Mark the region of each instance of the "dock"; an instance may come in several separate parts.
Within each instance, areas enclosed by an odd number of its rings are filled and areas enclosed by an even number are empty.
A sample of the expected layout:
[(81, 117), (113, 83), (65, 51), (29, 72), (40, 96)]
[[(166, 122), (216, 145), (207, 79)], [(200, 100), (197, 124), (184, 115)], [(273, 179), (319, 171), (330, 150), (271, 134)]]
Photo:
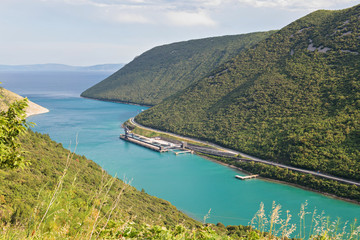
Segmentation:
[(167, 149), (172, 152), (176, 155), (189, 153), (193, 154), (193, 151), (192, 150), (182, 149)]
[(161, 137), (150, 138), (136, 134), (132, 133), (127, 129), (125, 129), (125, 134), (120, 134), (120, 139), (139, 145), (158, 152), (168, 152), (170, 151), (177, 155), (181, 154), (192, 153), (193, 153), (193, 150), (190, 150), (185, 148), (186, 144), (182, 143), (175, 143), (159, 138)]
[(259, 176), (260, 175), (251, 175), (245, 176), (235, 175), (235, 177), (241, 180), (245, 180), (255, 178)]
[(156, 144), (153, 144), (152, 142), (144, 140), (144, 139), (134, 136), (127, 135), (121, 134), (120, 137), (120, 139), (137, 144), (138, 145), (145, 147), (158, 152), (166, 152), (169, 151), (165, 148)]

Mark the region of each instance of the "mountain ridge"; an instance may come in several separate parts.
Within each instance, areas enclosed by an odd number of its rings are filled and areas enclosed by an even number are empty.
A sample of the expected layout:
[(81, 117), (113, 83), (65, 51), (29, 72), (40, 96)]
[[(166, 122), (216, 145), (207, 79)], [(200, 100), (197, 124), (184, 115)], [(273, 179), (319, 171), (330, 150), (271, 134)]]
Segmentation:
[(233, 35), (192, 40), (168, 44), (155, 47), (145, 52), (126, 65), (121, 69), (101, 82), (84, 91), (80, 96), (97, 99), (147, 105), (154, 105), (178, 91), (183, 89), (203, 76), (211, 69), (226, 61), (240, 52), (272, 34), (275, 31), (261, 32), (247, 34)]
[(319, 10), (295, 21), (222, 65), (194, 84), (170, 97), (159, 104), (139, 114), (135, 119), (141, 124), (162, 130), (203, 139), (253, 155), (296, 166), (359, 180), (360, 172), (359, 132), (360, 105), (359, 72), (360, 33), (358, 27), (360, 23), (360, 4), (348, 9), (335, 11)]

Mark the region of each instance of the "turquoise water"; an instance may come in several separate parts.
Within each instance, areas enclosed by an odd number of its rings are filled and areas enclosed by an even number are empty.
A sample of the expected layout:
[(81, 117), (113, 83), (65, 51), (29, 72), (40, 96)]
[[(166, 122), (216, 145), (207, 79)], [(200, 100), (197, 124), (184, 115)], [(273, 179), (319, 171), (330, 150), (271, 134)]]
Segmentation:
[[(62, 143), (66, 147), (71, 144), (72, 149), (77, 135), (78, 141), (77, 153), (84, 155), (93, 160), (114, 176), (116, 173), (119, 178), (133, 179), (131, 184), (140, 190), (143, 188), (149, 194), (168, 200), (179, 209), (199, 220), (211, 209), (210, 217), (207, 222), (237, 225), (242, 224), (247, 225), (258, 209), (261, 202), (264, 202), (266, 210), (270, 210), (273, 201), (282, 205), (283, 213), (290, 209), (294, 223), (298, 222), (298, 214), (301, 203), (308, 202), (308, 212), (316, 208), (318, 212), (324, 212), (333, 219), (339, 217), (344, 221), (360, 217), (360, 206), (290, 186), (256, 179), (245, 181), (241, 181), (234, 178), (239, 172), (195, 155), (177, 155), (170, 153), (158, 153), (130, 143), (119, 140), (119, 134), (123, 132), (120, 124), (145, 109), (145, 107), (98, 101), (76, 97), (76, 91), (85, 89), (89, 81), (75, 81), (87, 76), (64, 76), (60, 75), (53, 76), (64, 84), (64, 86), (50, 89), (51, 94), (34, 90), (26, 92), (30, 99), (49, 109), (49, 113), (30, 117), (29, 120), (34, 122), (38, 125), (33, 129), (40, 132), (47, 133), (55, 140)], [(79, 84), (72, 88), (75, 94), (66, 94), (66, 88), (75, 82)], [(98, 81), (105, 76), (100, 75), (90, 81)], [(16, 88), (23, 88), (21, 84), (10, 89), (16, 91)], [(23, 76), (17, 80), (11, 81), (24, 81)]]

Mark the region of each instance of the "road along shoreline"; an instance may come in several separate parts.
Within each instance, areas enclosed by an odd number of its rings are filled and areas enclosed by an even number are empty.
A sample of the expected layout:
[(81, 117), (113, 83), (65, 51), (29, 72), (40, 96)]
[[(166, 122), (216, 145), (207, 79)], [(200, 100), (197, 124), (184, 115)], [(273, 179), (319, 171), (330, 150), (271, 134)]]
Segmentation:
[[(183, 141), (187, 140), (193, 143), (197, 142), (202, 145), (206, 145), (211, 146), (210, 148), (216, 149), (220, 152), (228, 154), (230, 152), (232, 156), (220, 156), (230, 159), (238, 161), (242, 161), (264, 163), (261, 161), (265, 161), (265, 164), (279, 167), (286, 166), (257, 158), (251, 156), (254, 159), (246, 159), (237, 157), (238, 151), (232, 150), (219, 146), (215, 144), (199, 140), (193, 138), (185, 137), (175, 134), (155, 129), (150, 128), (142, 125), (135, 122), (134, 117), (128, 120), (129, 124), (135, 127), (148, 131), (173, 137), (179, 140)], [(300, 188), (305, 190), (315, 192), (336, 199), (360, 205), (359, 201), (354, 199), (343, 197), (345, 196), (339, 196), (333, 193), (324, 191), (320, 189), (312, 188), (305, 185), (302, 185), (299, 183), (290, 182), (285, 180), (263, 176), (260, 174), (259, 178), (266, 181), (282, 184), (288, 185)], [(242, 172), (248, 174), (254, 174), (251, 170), (247, 170), (235, 165), (223, 161), (218, 159), (219, 155), (216, 154), (206, 153), (193, 149), (196, 154), (206, 159), (217, 163), (222, 165)], [(343, 179), (345, 184), (355, 185), (355, 186), (359, 187), (359, 183), (345, 179)], [(327, 175), (303, 169), (299, 169), (307, 172), (302, 173), (312, 172), (317, 173), (315, 176), (322, 178), (322, 175), (329, 176)], [(298, 169), (290, 166), (287, 166), (289, 170)], [(347, 181), (353, 182), (358, 184), (351, 184)], [(341, 181), (336, 181), (341, 183)], [(229, 150), (229, 152), (225, 151)], [(243, 155), (249, 156), (245, 154)], [(293, 170), (294, 172), (297, 170)], [(324, 180), (329, 178), (325, 178)]]
[[(360, 187), (360, 182), (355, 181), (334, 176), (314, 171), (299, 168), (269, 161), (245, 154), (238, 151), (222, 147), (218, 145), (211, 143), (192, 138), (182, 136), (172, 133), (162, 131), (144, 126), (136, 122), (133, 117), (128, 120), (132, 125), (151, 131), (159, 133), (164, 134), (189, 141), (196, 142), (210, 146), (223, 152), (229, 154), (229, 156), (225, 156), (235, 160), (240, 161), (256, 162), (287, 169), (298, 172), (302, 173), (309, 174), (319, 177), (344, 183)], [(201, 149), (191, 149), (200, 153), (212, 155), (217, 156), (224, 157), (224, 155), (217, 155), (217, 153), (206, 152), (202, 152)], [(240, 155), (242, 157), (236, 157)]]

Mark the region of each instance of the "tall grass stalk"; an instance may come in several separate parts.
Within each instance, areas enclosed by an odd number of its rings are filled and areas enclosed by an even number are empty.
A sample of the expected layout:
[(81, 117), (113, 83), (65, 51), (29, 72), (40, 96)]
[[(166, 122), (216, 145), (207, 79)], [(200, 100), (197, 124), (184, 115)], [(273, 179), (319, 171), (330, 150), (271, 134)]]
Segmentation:
[(115, 178), (111, 178), (105, 186), (106, 188), (107, 186), (106, 190), (105, 195), (104, 193), (102, 200), (100, 197), (100, 204), (97, 210), (95, 204), (93, 208), (95, 211), (96, 208), (96, 214), (95, 220), (93, 224), (92, 230), (89, 236), (89, 238), (90, 240), (94, 232), (96, 227), (97, 227), (98, 220), (102, 209), (105, 203), (107, 203), (108, 198), (109, 196), (109, 192), (115, 180)]
[[(298, 232), (295, 237), (299, 239), (322, 240), (360, 240), (360, 225), (359, 227), (356, 218), (350, 226), (348, 221), (342, 223), (339, 218), (331, 222), (329, 217), (325, 216), (325, 213), (318, 214), (316, 209), (312, 212), (308, 212), (307, 208), (308, 203), (301, 204), (299, 215), (299, 225)], [(286, 211), (286, 219), (281, 219), (281, 206), (273, 202), (272, 209), (267, 219), (263, 203), (261, 203), (259, 209), (250, 222), (251, 226), (260, 231), (259, 239), (289, 239), (296, 229), (296, 224), (292, 224), (290, 221), (292, 216), (289, 211)], [(310, 228), (306, 223), (306, 216), (310, 214), (312, 216)]]
[(69, 168), (71, 161), (72, 160), (76, 150), (78, 143), (76, 138), (76, 143), (74, 151), (69, 153), (67, 157), (64, 170), (62, 175), (61, 175), (50, 200), (46, 210), (41, 219), (35, 231), (37, 231), (32, 234), (34, 236), (39, 230), (42, 224), (50, 209), (55, 202), (58, 196), (61, 192), (64, 180), (65, 177)]
[(203, 224), (205, 224), (207, 219), (211, 218), (210, 217), (211, 209), (211, 207), (208, 212), (203, 218)]
[(306, 200), (305, 203), (301, 204), (300, 211), (298, 215), (299, 217), (299, 238), (305, 238), (306, 220), (306, 215), (310, 214), (308, 213), (310, 212), (305, 212), (308, 204)]
[[(104, 231), (108, 224), (114, 211), (117, 207), (120, 201), (122, 195), (126, 188), (131, 184), (131, 180), (128, 182), (127, 182), (124, 177), (124, 184), (120, 191), (119, 192), (117, 196), (110, 209), (110, 210), (107, 215), (106, 221), (102, 228), (100, 229), (96, 238), (99, 238), (100, 233), (103, 231)], [(115, 180), (115, 177), (114, 178)]]
[(276, 230), (276, 225), (279, 224), (280, 220), (279, 221), (280, 217), (279, 217), (281, 212), (280, 209), (281, 209), (281, 205), (280, 204), (276, 205), (274, 200), (272, 207), (272, 211), (270, 217), (270, 227), (268, 237), (268, 239), (271, 239), (272, 232)]
[(266, 227), (268, 223), (268, 220), (265, 213), (264, 203), (261, 202), (260, 204), (260, 208), (255, 214), (250, 223), (253, 227), (257, 229), (261, 232), (260, 237), (263, 237), (266, 230)]

